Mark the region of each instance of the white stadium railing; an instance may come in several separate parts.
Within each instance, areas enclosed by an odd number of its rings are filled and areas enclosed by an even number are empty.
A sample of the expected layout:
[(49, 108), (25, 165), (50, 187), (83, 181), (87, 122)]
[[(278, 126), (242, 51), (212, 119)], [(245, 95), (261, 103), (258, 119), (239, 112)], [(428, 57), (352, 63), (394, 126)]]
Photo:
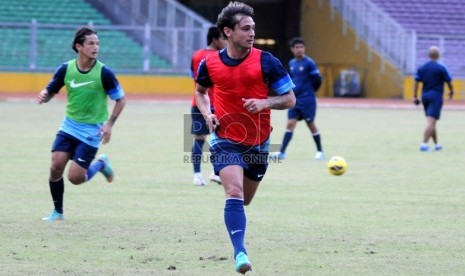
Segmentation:
[(124, 25), (141, 26), (145, 26), (146, 31), (143, 37), (135, 35), (139, 39), (141, 43), (148, 41), (150, 49), (156, 54), (169, 61), (175, 69), (182, 69), (190, 66), (191, 55), (197, 50), (206, 46), (206, 36), (208, 29), (213, 23), (200, 16), (176, 1), (172, 0), (115, 0), (111, 1), (105, 0), (86, 0), (105, 12), (111, 16), (114, 21)]
[(369, 0), (328, 0), (332, 8), (340, 13), (343, 19), (345, 29), (347, 24), (353, 28), (357, 36), (362, 39), (382, 57), (390, 62), (405, 73), (410, 73), (415, 71), (415, 59), (416, 53), (415, 44), (415, 31), (408, 32), (401, 26), (388, 14), (383, 11)]
[[(336, 11), (343, 17), (343, 32), (346, 31), (347, 25), (353, 28), (357, 36), (357, 39), (362, 39), (375, 51), (383, 58), (407, 75), (414, 74), (419, 65), (427, 60), (427, 50), (429, 46), (436, 45), (440, 47), (442, 56), (441, 61), (445, 63), (449, 68), (453, 76), (465, 77), (465, 65), (457, 62), (463, 54), (462, 50), (465, 46), (465, 35), (435, 35), (418, 33), (414, 30), (407, 30), (400, 25), (388, 14), (382, 10), (370, 0), (326, 0), (334, 10), (331, 11)], [(321, 5), (323, 0), (319, 0)], [(354, 47), (358, 47), (357, 43)]]

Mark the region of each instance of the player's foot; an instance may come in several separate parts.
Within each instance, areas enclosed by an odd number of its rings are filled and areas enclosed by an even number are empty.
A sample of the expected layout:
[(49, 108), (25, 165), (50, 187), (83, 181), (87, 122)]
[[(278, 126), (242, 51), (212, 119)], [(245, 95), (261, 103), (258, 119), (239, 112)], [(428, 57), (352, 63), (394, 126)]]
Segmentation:
[(426, 144), (421, 144), (419, 150), (423, 152), (428, 152), (429, 150), (429, 146)]
[(219, 185), (223, 184), (222, 183), (220, 177), (213, 172), (210, 175), (210, 181), (217, 183)]
[(53, 221), (60, 220), (64, 220), (64, 215), (61, 213), (59, 213), (55, 210), (53, 210), (50, 214), (49, 216), (41, 218), (43, 219), (41, 220), (48, 221)]
[(104, 175), (107, 180), (107, 182), (111, 183), (113, 180), (114, 176), (114, 172), (110, 163), (107, 156), (105, 154), (101, 154), (98, 159), (100, 161), (104, 163), (104, 167), (103, 168), (100, 172)]
[(193, 185), (198, 186), (205, 186), (207, 185), (206, 182), (201, 174), (202, 173), (195, 173), (193, 179)]
[(271, 153), (269, 156), (270, 159), (273, 160), (282, 160), (286, 159), (286, 154), (281, 152), (274, 152), (276, 153)]
[(236, 271), (242, 274), (245, 274), (246, 272), (251, 270), (252, 268), (251, 262), (249, 261), (248, 257), (245, 253), (241, 252), (237, 254), (235, 260), (235, 267)]
[(319, 161), (325, 160), (325, 156), (324, 152), (321, 151), (317, 151), (314, 156), (314, 160)]
[(441, 151), (442, 149), (443, 148), (441, 144), (436, 144), (435, 147), (435, 151)]

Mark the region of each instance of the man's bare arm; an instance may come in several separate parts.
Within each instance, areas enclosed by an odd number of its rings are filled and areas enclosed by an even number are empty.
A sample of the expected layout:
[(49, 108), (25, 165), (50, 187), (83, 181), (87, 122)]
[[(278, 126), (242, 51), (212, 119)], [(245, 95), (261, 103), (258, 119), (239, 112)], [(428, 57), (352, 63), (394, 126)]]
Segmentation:
[(273, 97), (269, 97), (268, 100), (266, 108), (271, 109), (276, 109), (280, 110), (287, 109), (291, 108), (295, 106), (296, 100), (295, 96), (292, 90), (287, 93), (283, 95)]

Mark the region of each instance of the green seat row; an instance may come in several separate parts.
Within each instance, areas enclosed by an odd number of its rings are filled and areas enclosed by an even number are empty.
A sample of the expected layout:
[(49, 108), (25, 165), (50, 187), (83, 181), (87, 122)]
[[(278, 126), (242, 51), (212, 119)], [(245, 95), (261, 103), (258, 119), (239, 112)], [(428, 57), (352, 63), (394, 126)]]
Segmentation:
[[(96, 25), (108, 25), (112, 23), (103, 14), (96, 10), (84, 0), (0, 0), (0, 22), (30, 22), (34, 18), (40, 23), (67, 24), (79, 26), (84, 25), (91, 21)], [(143, 65), (142, 58), (144, 54), (143, 47), (124, 32), (115, 30), (99, 31), (100, 45), (100, 54), (104, 60), (108, 61), (108, 65), (114, 69), (142, 69)], [(37, 34), (37, 67), (48, 67), (55, 68), (75, 55), (71, 48), (71, 40), (76, 30), (50, 29), (39, 28)], [(0, 26), (0, 66), (16, 66), (29, 67), (30, 28), (19, 28)], [(164, 68), (170, 68), (169, 63), (150, 53), (150, 61), (151, 67)]]

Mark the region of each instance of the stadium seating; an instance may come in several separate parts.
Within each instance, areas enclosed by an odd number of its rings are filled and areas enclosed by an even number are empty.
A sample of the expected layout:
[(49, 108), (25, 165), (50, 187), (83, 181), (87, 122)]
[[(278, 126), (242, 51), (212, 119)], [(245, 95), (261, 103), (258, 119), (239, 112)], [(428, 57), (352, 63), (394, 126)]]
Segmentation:
[(462, 15), (465, 10), (465, 1), (459, 0), (439, 0), (434, 1), (430, 0), (371, 0), (391, 15), (395, 19), (407, 29), (412, 29), (420, 33), (429, 34), (453, 35), (459, 33), (465, 34), (465, 17)]
[[(99, 59), (116, 71), (143, 70), (143, 47), (131, 37), (123, 31), (109, 30), (99, 31), (99, 26), (112, 24), (109, 20), (84, 0), (1, 0), (0, 5), (0, 22), (21, 23), (30, 23), (34, 18), (39, 23), (75, 25), (73, 28), (39, 28), (37, 34), (37, 61), (36, 68), (55, 68), (63, 62), (76, 56), (71, 49), (71, 43), (78, 26), (87, 25), (91, 20), (99, 34), (100, 46)], [(4, 26), (0, 25), (0, 66), (16, 69), (29, 69), (31, 32), (30, 28), (25, 26)], [(168, 68), (170, 64), (150, 53), (150, 67), (155, 68)]]
[(444, 46), (441, 50), (443, 53), (442, 60), (449, 68), (453, 76), (465, 76), (465, 66), (463, 62), (465, 58), (465, 54), (463, 50), (465, 46), (465, 1), (461, 0), (370, 0), (390, 15), (407, 30), (415, 30), (418, 39), (417, 41), (416, 53), (417, 66), (421, 64), (427, 60), (427, 51), (429, 46), (433, 45)]

